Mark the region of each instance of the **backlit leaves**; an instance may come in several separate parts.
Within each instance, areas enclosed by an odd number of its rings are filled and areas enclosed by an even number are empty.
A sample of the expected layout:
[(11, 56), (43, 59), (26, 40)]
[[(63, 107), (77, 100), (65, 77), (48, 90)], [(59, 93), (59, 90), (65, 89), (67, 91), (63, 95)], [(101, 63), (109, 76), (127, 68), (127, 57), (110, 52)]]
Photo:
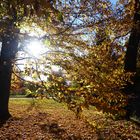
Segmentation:
[[(62, 1), (41, 0), (43, 1), (31, 0), (29, 1), (25, 0), (23, 1), (19, 1), (19, 5), (15, 5), (17, 1), (10, 1), (10, 10), (14, 11), (13, 6), (15, 6), (17, 19), (16, 22), (20, 28), (27, 28), (27, 26), (40, 27), (46, 34), (46, 36), (42, 38), (46, 46), (52, 49), (45, 53), (38, 59), (29, 60), (28, 64), (25, 66), (24, 75), (30, 76), (38, 87), (30, 86), (31, 90), (35, 90), (35, 93), (39, 92), (60, 102), (65, 102), (68, 106), (68, 108), (74, 111), (77, 115), (80, 114), (84, 107), (88, 108), (90, 104), (96, 106), (98, 109), (115, 114), (125, 115), (124, 107), (127, 105), (127, 98), (120, 91), (130, 79), (131, 73), (124, 73), (123, 67), (125, 51), (125, 43), (132, 25), (133, 7), (132, 1), (119, 1), (117, 7), (113, 8), (109, 0), (96, 0), (78, 1), (74, 0)], [(57, 71), (52, 70), (51, 66), (56, 66), (61, 69)], [(9, 11), (7, 11), (2, 14), (7, 14), (9, 18), (13, 18)], [(0, 8), (3, 11), (5, 10), (7, 5), (3, 4), (4, 6)]]

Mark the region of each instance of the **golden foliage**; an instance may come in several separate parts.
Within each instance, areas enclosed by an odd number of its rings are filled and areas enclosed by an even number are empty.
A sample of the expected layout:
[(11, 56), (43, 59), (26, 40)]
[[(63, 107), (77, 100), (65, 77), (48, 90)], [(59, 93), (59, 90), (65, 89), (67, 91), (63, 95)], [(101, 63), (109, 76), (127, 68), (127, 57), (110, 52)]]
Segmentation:
[[(114, 10), (109, 0), (104, 0), (95, 1), (97, 0), (78, 1), (74, 0), (62, 1), (58, 1), (44, 0), (40, 1), (34, 0), (27, 1), (27, 0), (21, 1), (13, 0), (7, 5), (3, 2), (0, 8), (1, 10), (1, 18), (6, 16), (10, 19), (14, 19), (17, 27), (25, 27), (35, 24), (36, 26), (41, 28), (46, 32), (47, 36), (44, 42), (50, 46), (51, 50), (47, 55), (42, 55), (40, 60), (30, 61), (25, 68), (24, 74), (30, 76), (34, 79), (40, 81), (40, 85), (49, 96), (58, 101), (67, 103), (69, 108), (75, 112), (78, 116), (85, 106), (88, 109), (89, 105), (93, 105), (104, 111), (122, 115), (125, 114), (124, 108), (127, 103), (126, 97), (120, 91), (130, 79), (131, 73), (126, 74), (123, 69), (124, 56), (125, 52), (125, 43), (128, 37), (129, 32), (132, 26), (132, 17), (134, 13), (134, 3), (131, 1), (120, 0)], [(53, 72), (50, 67), (52, 65), (56, 65), (61, 68), (61, 72)], [(47, 80), (41, 79), (41, 75), (47, 76)], [(42, 70), (40, 65), (44, 65)], [(34, 62), (36, 66), (33, 66)]]

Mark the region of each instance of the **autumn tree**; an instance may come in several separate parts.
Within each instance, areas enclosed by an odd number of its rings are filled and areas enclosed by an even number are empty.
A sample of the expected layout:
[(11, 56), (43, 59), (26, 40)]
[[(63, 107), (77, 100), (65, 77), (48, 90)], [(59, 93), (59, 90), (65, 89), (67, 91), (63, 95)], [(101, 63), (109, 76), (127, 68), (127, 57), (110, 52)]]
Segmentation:
[[(1, 50), (0, 61), (0, 112), (0, 120), (6, 120), (11, 116), (8, 109), (9, 94), (10, 92), (11, 79), (12, 69), (16, 55), (18, 51), (18, 48), (21, 34), (20, 29), (22, 25), (25, 26), (25, 24), (31, 25), (33, 22), (43, 27), (46, 24), (47, 20), (46, 22), (47, 19), (51, 21), (51, 18), (57, 16), (59, 13), (59, 11), (53, 7), (54, 2), (50, 0), (46, 1), (44, 0), (40, 1), (34, 0), (26, 1), (28, 0), (2, 0), (0, 6), (0, 36), (2, 44)], [(54, 20), (55, 22), (55, 17)]]
[[(120, 115), (125, 115), (126, 113), (125, 107), (127, 106), (127, 96), (121, 93), (121, 89), (126, 85), (126, 81), (130, 81), (131, 73), (125, 73), (124, 71), (124, 58), (126, 46), (125, 45), (129, 37), (129, 34), (133, 24), (134, 5), (134, 1), (119, 1), (116, 9), (113, 9), (109, 1), (87, 1), (76, 7), (72, 6), (73, 9), (77, 11), (78, 7), (80, 9), (75, 19), (74, 20), (74, 24), (68, 29), (63, 31), (61, 38), (56, 37), (59, 42), (59, 49), (55, 53), (56, 58), (52, 55), (51, 60), (56, 64), (61, 66), (67, 73), (67, 80), (70, 81), (76, 85), (74, 88), (72, 87), (67, 88), (67, 94), (74, 93), (82, 103), (75, 100), (71, 102), (75, 108), (82, 110), (83, 106), (86, 106), (90, 104), (94, 105), (100, 109), (114, 114), (118, 114), (120, 110)], [(53, 45), (58, 47), (58, 42), (52, 42)], [(61, 93), (62, 101), (65, 97), (63, 93)], [(94, 6), (98, 3), (98, 7)], [(130, 61), (125, 61), (127, 64)], [(115, 58), (113, 57), (115, 53)], [(108, 38), (105, 37), (108, 36)]]
[[(124, 108), (127, 102), (124, 94), (120, 93), (121, 89), (125, 84), (128, 79), (129, 81), (130, 73), (124, 73), (124, 57), (125, 49), (124, 42), (126, 42), (129, 33), (132, 26), (132, 16), (134, 11), (133, 6), (134, 2), (120, 0), (115, 10), (109, 0), (85, 0), (81, 1), (77, 0), (47, 0), (38, 1), (36, 0), (6, 0), (1, 2), (0, 8), (1, 26), (1, 40), (2, 44), (0, 60), (0, 116), (1, 120), (8, 119), (10, 116), (8, 109), (9, 94), (10, 90), (12, 69), (18, 49), (21, 49), (22, 40), (26, 34), (26, 30), (22, 33), (22, 29), (32, 26), (41, 28), (46, 34), (39, 39), (51, 49), (49, 51), (45, 52), (41, 55), (41, 59), (37, 59), (31, 58), (25, 69), (24, 73), (41, 82), (38, 85), (45, 90), (44, 91), (54, 98), (64, 102), (68, 104), (69, 108), (76, 112), (78, 116), (84, 107), (88, 107), (90, 105), (94, 105), (100, 109), (115, 114), (117, 114), (119, 110), (121, 115), (125, 114)], [(62, 74), (58, 76), (51, 71), (51, 64), (61, 68)], [(113, 58), (114, 52), (117, 57)], [(28, 34), (25, 39), (30, 38)], [(46, 78), (42, 78), (43, 74)], [(41, 63), (43, 66), (43, 70), (41, 65)]]
[[(113, 9), (111, 3), (108, 1), (89, 1), (77, 2), (79, 1), (72, 1), (66, 2), (63, 8), (64, 15), (63, 16), (66, 26), (59, 26), (54, 28), (55, 34), (50, 34), (50, 38), (47, 39), (52, 49), (48, 52), (46, 52), (47, 56), (44, 56), (44, 67), (46, 61), (51, 60), (49, 64), (60, 66), (61, 68), (67, 84), (60, 83), (61, 79), (63, 82), (63, 77), (55, 77), (55, 75), (51, 75), (52, 79), (48, 81), (42, 80), (43, 85), (46, 88), (46, 92), (49, 91), (51, 96), (60, 101), (64, 102), (68, 104), (69, 109), (73, 110), (78, 116), (84, 107), (88, 108), (89, 105), (93, 105), (97, 107), (97, 108), (106, 112), (110, 112), (113, 114), (118, 114), (122, 116), (126, 113), (124, 108), (127, 104), (127, 98), (124, 94), (120, 92), (124, 85), (128, 79), (129, 81), (130, 73), (124, 73), (124, 61), (125, 47), (123, 41), (125, 42), (131, 26), (131, 21), (129, 25), (126, 21), (128, 20), (127, 13), (123, 13), (120, 4), (116, 10)], [(45, 75), (49, 75), (47, 72), (48, 66), (46, 65), (44, 72)], [(98, 2), (98, 7), (96, 5)], [(60, 32), (59, 30), (63, 30)]]

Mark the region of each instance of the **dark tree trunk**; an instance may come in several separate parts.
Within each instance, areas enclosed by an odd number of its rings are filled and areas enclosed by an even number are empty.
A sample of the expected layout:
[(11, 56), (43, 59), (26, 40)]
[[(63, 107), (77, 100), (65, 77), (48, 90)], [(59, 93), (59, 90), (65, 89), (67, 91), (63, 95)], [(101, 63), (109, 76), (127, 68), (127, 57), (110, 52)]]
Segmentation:
[(139, 45), (140, 39), (140, 12), (139, 14), (140, 10), (140, 4), (139, 0), (135, 0), (135, 12), (133, 20), (133, 26), (130, 36), (129, 41), (127, 47), (126, 55), (125, 60), (125, 70), (129, 72), (135, 72), (137, 71), (136, 67), (137, 63), (137, 58), (138, 48), (140, 44)]
[(140, 36), (137, 30), (136, 32), (136, 29), (133, 29), (130, 36), (128, 45), (126, 53), (125, 64), (125, 70), (129, 72), (136, 72), (137, 59), (137, 55), (139, 43)]
[(15, 58), (17, 51), (18, 47), (17, 36), (13, 33), (9, 31), (6, 31), (2, 37), (2, 45), (0, 59), (0, 120), (2, 121), (6, 120), (11, 116), (8, 109), (8, 105), (10, 92), (11, 80), (12, 71), (13, 61)]
[(135, 6), (134, 23), (133, 28), (130, 36), (127, 48), (125, 60), (125, 68), (126, 72), (136, 72), (136, 75), (132, 77), (132, 81), (134, 82), (134, 85), (133, 85), (130, 83), (126, 86), (125, 91), (127, 91), (128, 96), (131, 97), (128, 101), (128, 105), (126, 109), (127, 109), (128, 113), (128, 117), (132, 117), (135, 116), (140, 119), (140, 87), (140, 77), (138, 73), (137, 64), (137, 59), (138, 47), (140, 47), (140, 12), (139, 14), (140, 8), (140, 4), (139, 0), (135, 0)]

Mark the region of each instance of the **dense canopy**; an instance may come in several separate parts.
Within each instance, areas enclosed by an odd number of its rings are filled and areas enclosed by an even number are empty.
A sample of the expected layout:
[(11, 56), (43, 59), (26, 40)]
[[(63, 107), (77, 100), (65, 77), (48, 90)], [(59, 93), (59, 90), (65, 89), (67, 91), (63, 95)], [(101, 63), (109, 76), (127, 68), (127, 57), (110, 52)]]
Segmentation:
[[(110, 112), (114, 114), (118, 114), (122, 116), (126, 114), (125, 108), (127, 104), (127, 97), (122, 91), (127, 82), (131, 81), (132, 71), (124, 72), (124, 64), (125, 54), (127, 49), (128, 39), (134, 26), (134, 16), (138, 12), (139, 4), (138, 0), (118, 0), (115, 6), (110, 0), (28, 0), (2, 0), (0, 6), (0, 34), (2, 44), (1, 51), (1, 66), (3, 70), (0, 74), (0, 80), (1, 78), (0, 85), (4, 85), (0, 88), (0, 113), (0, 118), (7, 116), (8, 110), (8, 106), (3, 109), (5, 102), (8, 103), (10, 89), (11, 73), (13, 72), (12, 88), (19, 84), (19, 81), (15, 77), (29, 81), (30, 85), (25, 82), (22, 84), (29, 87), (24, 91), (39, 96), (50, 97), (60, 102), (64, 102), (68, 104), (68, 107), (79, 115), (84, 107), (88, 108), (89, 105), (93, 105), (106, 112)], [(30, 51), (25, 47), (33, 40), (35, 40), (42, 43), (44, 49), (40, 56), (34, 56), (31, 49)], [(33, 44), (34, 48), (32, 49), (36, 49), (37, 45)], [(126, 60), (125, 64), (131, 62)], [(137, 31), (139, 24), (135, 29)], [(7, 90), (3, 87), (8, 87)], [(135, 60), (133, 64), (136, 65)], [(19, 88), (22, 86), (16, 86)]]

